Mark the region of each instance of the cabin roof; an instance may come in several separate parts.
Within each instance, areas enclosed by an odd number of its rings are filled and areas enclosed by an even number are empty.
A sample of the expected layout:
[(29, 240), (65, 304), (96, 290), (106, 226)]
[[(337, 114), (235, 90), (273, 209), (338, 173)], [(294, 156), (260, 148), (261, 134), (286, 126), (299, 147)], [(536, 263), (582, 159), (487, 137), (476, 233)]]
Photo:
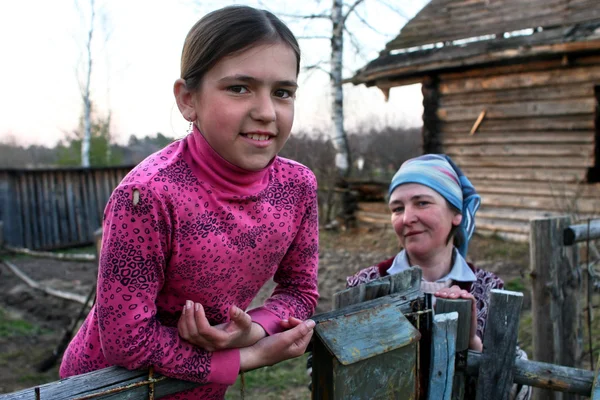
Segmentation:
[(382, 87), (389, 87), (420, 81), (423, 75), (441, 71), (461, 69), (467, 67), (512, 63), (529, 58), (541, 58), (577, 52), (590, 52), (600, 50), (600, 2), (596, 0), (433, 0), (403, 27), (399, 35), (389, 42), (377, 58), (358, 71), (350, 81), (356, 84), (376, 85)]

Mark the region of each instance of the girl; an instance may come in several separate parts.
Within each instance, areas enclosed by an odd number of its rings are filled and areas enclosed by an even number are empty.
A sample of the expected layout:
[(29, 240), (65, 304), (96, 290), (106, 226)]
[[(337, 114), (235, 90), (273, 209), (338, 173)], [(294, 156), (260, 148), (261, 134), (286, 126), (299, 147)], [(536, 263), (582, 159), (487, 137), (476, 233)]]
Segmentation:
[[(395, 257), (360, 271), (346, 280), (349, 288), (380, 277), (398, 273), (412, 266), (418, 266), (422, 271), (421, 291), (431, 293), (438, 297), (455, 299), (460, 298), (472, 300), (472, 311), (471, 332), (469, 348), (481, 352), (483, 333), (488, 312), (490, 289), (502, 289), (504, 285), (502, 280), (492, 273), (477, 268), (465, 260), (469, 243), (475, 228), (475, 214), (480, 204), (480, 198), (469, 180), (447, 155), (429, 154), (405, 161), (393, 177), (389, 189), (389, 204), (392, 225), (403, 249)], [(514, 385), (511, 398), (526, 399), (532, 394), (530, 388)], [(472, 384), (467, 390), (467, 398), (473, 398), (476, 385)], [(517, 348), (517, 357), (526, 358), (526, 354)]]
[[(299, 45), (290, 30), (270, 12), (237, 5), (217, 10), (200, 19), (188, 33), (183, 47), (180, 78), (175, 82), (174, 92), (178, 108), (191, 127), (189, 135), (145, 159), (128, 174), (112, 194), (105, 210), (96, 304), (65, 352), (60, 370), (61, 378), (116, 365), (131, 369), (154, 367), (154, 371), (172, 377), (206, 384), (172, 397), (179, 399), (222, 399), (228, 386), (234, 383), (238, 373), (302, 355), (311, 338), (314, 323), (310, 318), (317, 303), (318, 224), (315, 176), (301, 164), (277, 156), (291, 132), (300, 60)], [(263, 284), (272, 277), (278, 286), (262, 307), (244, 312)]]

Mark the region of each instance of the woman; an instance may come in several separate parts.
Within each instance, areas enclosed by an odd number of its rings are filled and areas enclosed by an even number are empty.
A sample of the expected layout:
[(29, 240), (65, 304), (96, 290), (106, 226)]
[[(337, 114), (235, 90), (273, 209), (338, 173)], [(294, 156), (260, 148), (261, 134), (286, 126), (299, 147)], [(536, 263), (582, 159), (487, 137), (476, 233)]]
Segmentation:
[[(473, 308), (469, 348), (481, 352), (483, 333), (488, 312), (490, 293), (491, 289), (502, 289), (504, 285), (502, 280), (492, 273), (478, 268), (465, 260), (469, 242), (475, 227), (474, 216), (480, 204), (480, 198), (467, 178), (447, 155), (429, 154), (406, 161), (394, 176), (389, 187), (389, 205), (392, 225), (403, 249), (395, 257), (360, 271), (347, 279), (347, 286), (352, 287), (388, 275), (393, 275), (413, 266), (418, 266), (422, 271), (421, 290), (427, 293), (433, 293), (436, 297), (454, 299), (460, 298), (472, 300)], [(530, 388), (514, 385), (511, 398), (528, 399), (531, 394)], [(526, 358), (526, 354), (517, 348), (517, 357)]]

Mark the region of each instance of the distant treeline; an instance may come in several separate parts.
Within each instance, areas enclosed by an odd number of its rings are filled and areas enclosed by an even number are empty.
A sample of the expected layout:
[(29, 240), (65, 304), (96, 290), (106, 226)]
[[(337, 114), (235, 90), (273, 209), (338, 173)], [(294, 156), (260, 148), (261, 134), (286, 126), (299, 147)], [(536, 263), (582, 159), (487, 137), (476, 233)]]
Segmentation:
[[(404, 160), (421, 153), (421, 134), (419, 128), (404, 129), (389, 127), (349, 133), (349, 140), (351, 155), (354, 165), (353, 176), (375, 179), (388, 179)], [(81, 140), (76, 134), (53, 147), (35, 146), (23, 147), (13, 143), (0, 142), (0, 168), (39, 168), (79, 166), (81, 161)], [(152, 153), (164, 147), (178, 138), (170, 137), (158, 133), (154, 136), (139, 138), (131, 135), (126, 145), (119, 145), (106, 140), (107, 135), (97, 134), (92, 137), (90, 160), (92, 166), (135, 165)], [(326, 180), (335, 173), (334, 163), (335, 153), (329, 137), (321, 132), (297, 132), (292, 135), (281, 153), (282, 156), (293, 159), (308, 166), (322, 179)]]

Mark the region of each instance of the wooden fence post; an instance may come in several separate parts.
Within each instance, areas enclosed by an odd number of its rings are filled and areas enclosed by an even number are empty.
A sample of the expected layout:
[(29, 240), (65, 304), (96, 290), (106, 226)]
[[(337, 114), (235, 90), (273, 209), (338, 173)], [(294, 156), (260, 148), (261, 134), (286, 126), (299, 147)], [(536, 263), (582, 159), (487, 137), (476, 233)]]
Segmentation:
[(456, 350), (455, 367), (453, 383), (452, 400), (462, 400), (465, 394), (466, 374), (471, 322), (472, 305), (471, 300), (459, 299), (449, 299), (437, 298), (435, 308), (436, 314), (458, 312), (458, 317), (455, 348)]
[(428, 392), (428, 400), (450, 400), (453, 392), (453, 384), (455, 368), (455, 362), (458, 320), (459, 316), (455, 311), (450, 313), (438, 314), (434, 318), (432, 333), (431, 371)]
[(489, 310), (484, 333), (482, 359), (479, 372), (476, 400), (508, 400), (510, 392), (514, 379), (514, 368), (520, 313), (523, 300), (523, 293), (491, 289)]
[[(532, 219), (530, 223), (530, 258), (532, 286), (533, 360), (573, 367), (579, 366), (582, 346), (581, 305), (579, 299), (581, 295), (581, 275), (577, 261), (576, 248), (563, 246), (563, 231), (570, 226), (570, 217)], [(571, 395), (534, 389), (534, 399), (573, 399)]]

